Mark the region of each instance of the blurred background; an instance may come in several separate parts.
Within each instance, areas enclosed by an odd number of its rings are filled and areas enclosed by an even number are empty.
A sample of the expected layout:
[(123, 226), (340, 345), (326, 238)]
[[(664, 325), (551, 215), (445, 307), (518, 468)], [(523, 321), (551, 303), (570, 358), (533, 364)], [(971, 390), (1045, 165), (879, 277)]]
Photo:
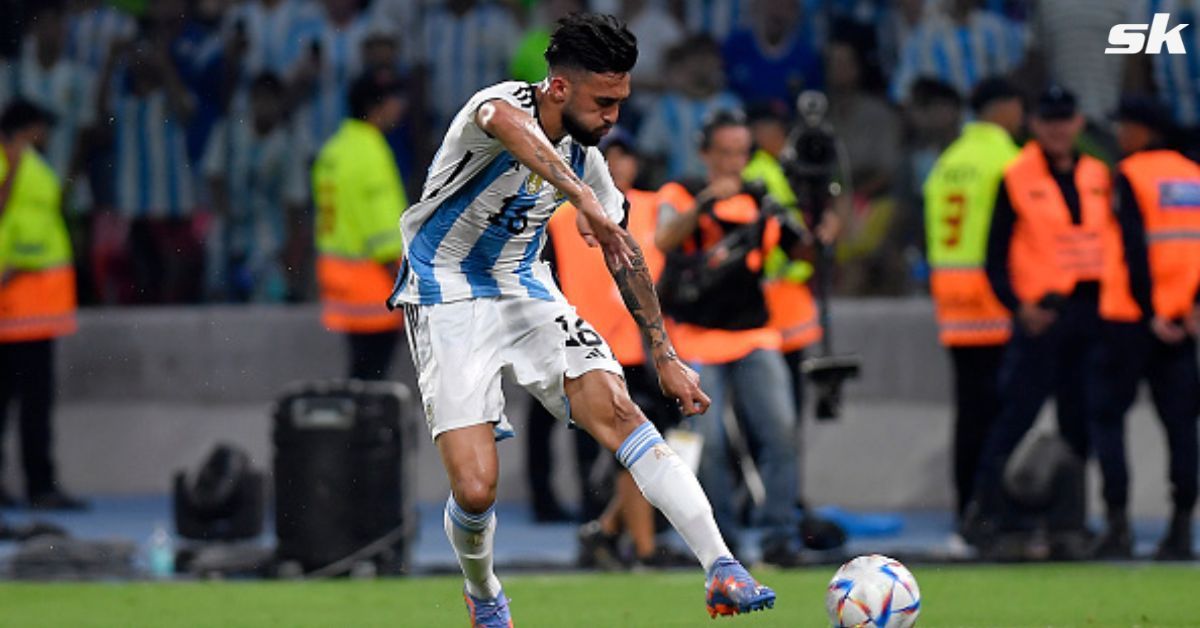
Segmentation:
[[(394, 123), (382, 129), (408, 200), (417, 198), (430, 161), (453, 115), (476, 90), (503, 80), (540, 81), (545, 75), (544, 49), (556, 18), (580, 10), (614, 13), (626, 21), (640, 42), (632, 95), (618, 122), (642, 161), (634, 187), (646, 190), (705, 173), (698, 144), (701, 127), (717, 110), (742, 110), (754, 124), (756, 148), (783, 143), (797, 124), (796, 98), (807, 89), (824, 93), (828, 106), (819, 124), (839, 145), (831, 177), (841, 188), (829, 203), (841, 226), (829, 267), (833, 345), (861, 360), (861, 376), (847, 384), (841, 420), (806, 425), (802, 466), (806, 498), (850, 529), (852, 547), (962, 557), (952, 476), (951, 366), (938, 342), (927, 260), (924, 185), (941, 153), (975, 116), (969, 99), (980, 81), (1005, 76), (1031, 104), (1053, 83), (1070, 91), (1086, 123), (1076, 149), (1111, 164), (1121, 157), (1112, 115), (1122, 95), (1145, 94), (1163, 105), (1181, 150), (1190, 151), (1200, 120), (1200, 65), (1193, 51), (1179, 58), (1101, 54), (1114, 23), (1148, 23), (1154, 11), (1171, 10), (1174, 22), (1194, 24), (1194, 3), (1115, 0), (377, 0), (4, 0), (0, 13), (0, 110), (19, 100), (34, 104), (53, 124), (30, 140), (54, 174), (75, 274), (78, 330), (53, 344), (53, 418), (53, 476), (35, 487), (21, 467), (26, 425), (12, 408), (3, 474), (5, 515), (19, 524), (34, 521), (40, 495), (48, 518), (82, 537), (149, 537), (156, 523), (168, 522), (172, 473), (197, 467), (219, 442), (244, 450), (249, 464), (266, 470), (279, 462), (276, 401), (290, 383), (344, 376), (347, 347), (320, 324), (313, 172), (318, 153), (350, 114), (349, 87), (363, 73), (389, 77), (399, 100)], [(555, 427), (538, 455), (522, 437), (506, 448), (500, 498), (526, 526), (528, 544), (501, 538), (499, 559), (575, 564), (576, 524), (589, 518), (580, 488), (587, 474), (553, 472), (574, 466), (573, 436)], [(454, 565), (439, 529), (446, 480), (419, 424), (405, 438), (410, 483), (403, 498), (421, 510), (412, 563), (423, 569)], [(1147, 403), (1138, 403), (1131, 415), (1132, 514), (1157, 535), (1169, 509), (1163, 470), (1166, 447)], [(413, 387), (410, 361), (400, 345), (389, 376)], [(530, 400), (513, 388), (508, 413), (522, 430)]]

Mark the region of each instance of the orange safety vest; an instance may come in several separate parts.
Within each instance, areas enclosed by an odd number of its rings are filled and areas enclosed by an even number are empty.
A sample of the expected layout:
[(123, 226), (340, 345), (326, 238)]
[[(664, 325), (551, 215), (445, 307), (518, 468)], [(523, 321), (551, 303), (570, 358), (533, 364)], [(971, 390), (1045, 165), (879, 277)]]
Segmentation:
[(317, 277), (322, 305), (322, 323), (328, 330), (349, 333), (377, 333), (400, 329), (403, 319), (401, 310), (389, 311), (384, 304), (392, 291), (394, 279), (384, 264), (368, 259), (346, 259), (328, 254), (318, 255), (317, 266)]
[(960, 267), (940, 266), (932, 269), (930, 289), (934, 302), (941, 343), (946, 346), (992, 346), (1006, 343), (1011, 335), (1011, 314), (997, 299), (982, 268), (973, 265)]
[(769, 315), (767, 326), (778, 331), (782, 340), (781, 348), (785, 353), (800, 350), (822, 339), (823, 332), (818, 319), (816, 305), (808, 285), (782, 278), (764, 282), (763, 289)]
[(1080, 156), (1073, 175), (1080, 200), (1081, 224), (1073, 224), (1068, 207), (1054, 179), (1042, 149), (1034, 142), (1029, 142), (1005, 172), (1005, 183), (1016, 217), (1009, 253), (1009, 266), (1014, 293), (1024, 303), (1036, 303), (1049, 294), (1070, 295), (1080, 281), (1099, 281), (1104, 273), (1105, 251), (1117, 235), (1117, 227), (1111, 211), (1111, 182), (1107, 165), (1088, 155)]
[[(1177, 152), (1168, 150), (1156, 150), (1137, 153), (1121, 161), (1118, 168), (1128, 179), (1143, 219), (1148, 252), (1148, 262), (1152, 285), (1152, 301), (1155, 315), (1170, 320), (1186, 316), (1194, 306), (1194, 300), (1200, 287), (1200, 166)], [(1130, 293), (1129, 278), (1122, 245), (1119, 238), (1107, 254), (1106, 271), (1101, 293), (1100, 312), (1103, 318), (1114, 321), (1135, 322), (1141, 319), (1142, 311)]]
[[(620, 364), (629, 366), (645, 364), (645, 354), (640, 329), (627, 310), (616, 285), (605, 263), (600, 249), (588, 247), (574, 225), (578, 209), (566, 202), (552, 217), (548, 227), (553, 243), (558, 279), (565, 297), (606, 341)], [(625, 194), (629, 203), (628, 230), (642, 249), (651, 278), (657, 281), (665, 260), (653, 243), (657, 220), (656, 193), (631, 189)]]
[[(741, 330), (714, 329), (676, 321), (667, 327), (680, 356), (686, 360), (703, 364), (721, 364), (739, 360), (757, 349), (782, 350), (782, 339), (779, 330), (767, 325), (760, 328)], [(760, 211), (753, 197), (743, 193), (714, 203), (713, 213), (719, 220), (731, 223), (749, 223), (758, 219)], [(746, 263), (751, 272), (761, 271), (765, 258), (765, 253), (775, 247), (780, 240), (780, 224), (774, 220), (768, 220), (763, 235), (763, 247), (747, 254)], [(668, 183), (658, 193), (658, 204), (670, 206), (676, 212), (688, 211), (695, 203), (694, 197), (680, 183)], [(725, 235), (718, 221), (708, 214), (700, 215), (698, 228), (701, 249), (715, 246)], [(690, 237), (682, 245), (685, 251), (694, 252), (696, 243)]]
[(23, 342), (50, 339), (73, 333), (77, 330), (76, 308), (75, 273), (70, 264), (35, 270), (17, 270), (0, 279), (0, 343)]

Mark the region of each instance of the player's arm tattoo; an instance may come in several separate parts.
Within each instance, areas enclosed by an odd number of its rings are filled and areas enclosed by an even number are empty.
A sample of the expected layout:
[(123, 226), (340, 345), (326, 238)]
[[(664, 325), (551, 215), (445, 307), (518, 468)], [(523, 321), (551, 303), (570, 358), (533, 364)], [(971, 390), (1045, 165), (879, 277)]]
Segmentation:
[(627, 264), (618, 262), (615, 266), (606, 258), (611, 273), (617, 285), (625, 305), (637, 324), (650, 349), (656, 365), (676, 359), (677, 355), (666, 332), (659, 302), (642, 250), (631, 235), (624, 231), (622, 237), (633, 252), (632, 261)]

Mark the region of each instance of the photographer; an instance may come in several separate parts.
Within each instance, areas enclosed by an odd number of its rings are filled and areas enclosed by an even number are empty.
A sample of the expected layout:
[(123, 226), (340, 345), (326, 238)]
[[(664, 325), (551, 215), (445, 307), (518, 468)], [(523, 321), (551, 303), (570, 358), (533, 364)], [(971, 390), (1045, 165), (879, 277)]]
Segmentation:
[(767, 528), (762, 540), (763, 562), (788, 567), (799, 563), (795, 543), (797, 518), (793, 506), (797, 491), (797, 458), (793, 443), (796, 414), (787, 367), (782, 357), (780, 332), (767, 326), (768, 312), (761, 285), (766, 254), (778, 245), (794, 255), (803, 250), (803, 231), (788, 227), (780, 207), (768, 198), (761, 186), (743, 184), (741, 175), (750, 157), (751, 133), (741, 114), (720, 111), (703, 126), (700, 153), (708, 174), (704, 183), (669, 183), (659, 191), (660, 217), (654, 243), (668, 256), (659, 286), (665, 311), (678, 323), (672, 333), (682, 358), (700, 365), (701, 385), (713, 399), (709, 411), (693, 420), (703, 442), (698, 476), (713, 504), (717, 522), (725, 538), (733, 544), (740, 538), (730, 446), (724, 413), (726, 395), (732, 395), (741, 427), (759, 464), (765, 491), (761, 523)]
[[(988, 434), (979, 458), (974, 497), (964, 534), (987, 555), (993, 548), (992, 532), (1021, 532), (1008, 505), (1010, 496), (1001, 487), (1006, 462), (1035, 421), (1046, 398), (1055, 393), (1059, 434), (1079, 462), (1086, 459), (1088, 450), (1086, 410), (1090, 367), (1099, 347), (1099, 294), (1106, 250), (1117, 238), (1111, 210), (1109, 169), (1101, 161), (1075, 151), (1074, 144), (1085, 123), (1071, 92), (1053, 86), (1038, 99), (1031, 123), (1033, 138), (1006, 169), (997, 196), (988, 241), (985, 269), (992, 291), (1014, 316), (1011, 340), (1001, 363), (999, 389), (1002, 408)], [(1070, 515), (1050, 525), (1051, 555), (1058, 558), (1079, 558), (1086, 550), (1083, 532), (1082, 478), (1077, 495), (1058, 498), (1059, 504), (1078, 499), (1080, 507)]]

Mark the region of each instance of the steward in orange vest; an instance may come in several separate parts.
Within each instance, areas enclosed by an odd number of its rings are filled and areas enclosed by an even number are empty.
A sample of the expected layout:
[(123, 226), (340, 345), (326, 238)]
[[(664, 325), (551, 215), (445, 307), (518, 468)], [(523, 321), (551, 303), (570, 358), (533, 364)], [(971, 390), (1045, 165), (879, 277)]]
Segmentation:
[(1097, 370), (1104, 384), (1095, 403), (1094, 449), (1103, 474), (1108, 527), (1098, 546), (1099, 558), (1125, 558), (1133, 556), (1127, 509), (1129, 483), (1124, 442), (1124, 419), (1143, 378), (1149, 382), (1158, 415), (1165, 428), (1170, 455), (1169, 472), (1174, 510), (1168, 530), (1159, 544), (1156, 559), (1190, 561), (1193, 557), (1191, 523), (1197, 496), (1197, 480), (1200, 470), (1197, 420), (1200, 415), (1200, 366), (1197, 362), (1197, 339), (1200, 323), (1200, 166), (1176, 151), (1165, 148), (1164, 140), (1171, 135), (1169, 115), (1157, 101), (1148, 97), (1128, 97), (1118, 111), (1117, 141), (1126, 157), (1118, 164), (1115, 182), (1116, 212), (1122, 241), (1108, 252), (1099, 310), (1105, 322), (1103, 347)]
[[(75, 277), (69, 240), (60, 207), (61, 185), (55, 173), (34, 148), (48, 135), (53, 115), (26, 101), (18, 100), (9, 105), (0, 117), (0, 254), (0, 441), (2, 445), (9, 401), (16, 401), (20, 409), (21, 451), (30, 506), (51, 509), (77, 509), (86, 504), (62, 492), (58, 486), (53, 458), (52, 413), (55, 385), (54, 352), (57, 338), (76, 331)], [(0, 490), (0, 503), (12, 500)]]
[[(648, 366), (640, 330), (628, 311), (605, 263), (600, 249), (587, 246), (575, 224), (577, 209), (567, 202), (556, 211), (548, 224), (549, 236), (547, 250), (564, 296), (606, 341), (625, 372), (626, 386), (632, 399), (661, 432), (678, 424), (680, 416), (676, 407), (662, 395), (653, 366)], [(630, 473), (623, 468), (618, 470), (614, 496), (609, 504), (595, 504), (596, 518), (580, 527), (581, 567), (611, 566), (621, 532), (628, 532), (633, 542), (635, 558), (641, 565), (664, 567), (690, 565), (695, 560), (656, 543), (653, 508), (640, 492)], [(632, 138), (621, 129), (613, 129), (598, 145), (606, 160), (615, 185), (624, 195), (627, 202), (626, 228), (642, 250), (651, 278), (657, 281), (664, 264), (663, 254), (653, 245), (658, 216), (657, 193), (632, 188), (639, 170), (639, 160)], [(594, 484), (591, 478), (592, 465), (581, 459), (579, 466), (581, 486), (588, 487)], [(536, 492), (544, 483), (546, 494), (550, 494), (549, 472), (537, 478), (531, 475), (531, 489)], [(585, 442), (599, 455), (594, 440), (579, 430), (578, 456)], [(530, 404), (546, 415), (544, 422), (550, 426), (557, 421), (538, 404)], [(534, 508), (537, 513), (539, 497), (534, 497)], [(548, 471), (548, 462), (542, 465)]]
[[(762, 287), (764, 262), (768, 253), (778, 245), (797, 253), (806, 236), (803, 230), (784, 228), (780, 211), (771, 211), (773, 203), (762, 186), (743, 184), (742, 173), (750, 158), (751, 136), (743, 115), (719, 111), (704, 125), (700, 148), (708, 179), (698, 184), (669, 183), (659, 191), (660, 214), (655, 243), (668, 256), (658, 286), (664, 311), (675, 321), (671, 333), (681, 357), (699, 365), (701, 385), (713, 401), (707, 413), (692, 418), (703, 440), (698, 478), (712, 502), (717, 523), (726, 541), (740, 539), (739, 511), (735, 506), (731, 451), (727, 434), (734, 422), (747, 434), (763, 481), (765, 496), (761, 511), (765, 533), (761, 540), (763, 562), (781, 566), (798, 565), (798, 519), (794, 506), (797, 493), (796, 415), (789, 372), (783, 358), (779, 331), (768, 326), (768, 310)], [(724, 416), (726, 401), (730, 395), (739, 411), (736, 418)]]
[[(993, 551), (995, 538), (986, 532), (1013, 526), (1012, 511), (1002, 487), (1003, 470), (1012, 452), (1031, 427), (1049, 395), (1055, 394), (1059, 433), (1079, 461), (1087, 459), (1087, 401), (1095, 383), (1088, 377), (1099, 346), (1098, 301), (1105, 251), (1117, 234), (1112, 214), (1109, 169), (1099, 160), (1076, 152), (1073, 145), (1085, 122), (1071, 93), (1053, 86), (1040, 97), (1030, 124), (1035, 140), (1028, 143), (1005, 171), (989, 231), (986, 270), (994, 295), (1014, 314), (1012, 338), (1003, 357), (1000, 386), (1001, 411), (985, 441), (976, 476), (974, 499), (979, 508), (969, 509), (965, 535), (987, 556)], [(1086, 550), (1085, 511), (1076, 507), (1065, 520), (1054, 522), (1051, 544), (1064, 550), (1061, 558), (1082, 558)], [(1055, 495), (1062, 502), (1083, 503), (1082, 480), (1078, 481), (1078, 495)]]

